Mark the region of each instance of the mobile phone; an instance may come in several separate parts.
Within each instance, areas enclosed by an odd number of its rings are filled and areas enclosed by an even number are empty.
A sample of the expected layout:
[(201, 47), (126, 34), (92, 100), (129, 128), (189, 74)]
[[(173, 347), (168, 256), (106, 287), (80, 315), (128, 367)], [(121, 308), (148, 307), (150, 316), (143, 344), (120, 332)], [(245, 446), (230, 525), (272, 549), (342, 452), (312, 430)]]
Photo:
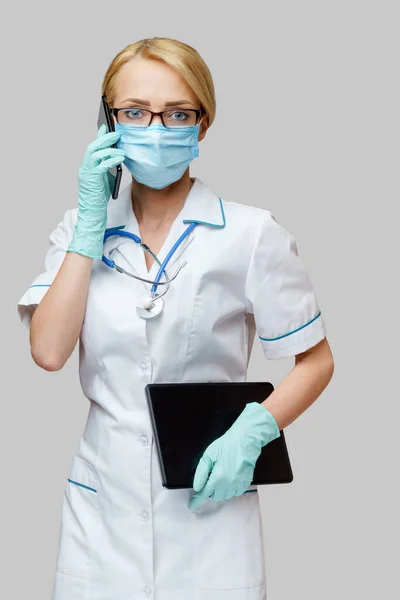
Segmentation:
[[(107, 132), (111, 132), (115, 131), (113, 118), (108, 106), (105, 96), (102, 96), (100, 106), (97, 125), (99, 129), (101, 125), (106, 124), (107, 128)], [(115, 167), (109, 169), (110, 178), (113, 184), (111, 184), (112, 192), (112, 198), (114, 199), (118, 198), (118, 196), (122, 175), (122, 167), (120, 164)], [(116, 148), (118, 145), (114, 144), (110, 147)]]

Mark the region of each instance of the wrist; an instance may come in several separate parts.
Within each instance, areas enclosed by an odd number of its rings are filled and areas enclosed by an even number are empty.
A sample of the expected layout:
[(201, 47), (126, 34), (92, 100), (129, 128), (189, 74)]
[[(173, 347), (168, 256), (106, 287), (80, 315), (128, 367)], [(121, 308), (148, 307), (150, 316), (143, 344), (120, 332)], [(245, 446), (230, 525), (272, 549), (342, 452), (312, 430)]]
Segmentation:
[(76, 224), (72, 238), (67, 251), (77, 253), (87, 257), (95, 259), (102, 258), (103, 248), (103, 244), (105, 227), (98, 230), (90, 230), (80, 226), (79, 219)]
[(245, 408), (237, 420), (244, 424), (248, 434), (252, 438), (257, 439), (263, 446), (267, 444), (280, 436), (280, 431), (277, 423), (271, 412), (261, 403), (255, 402), (247, 403)]
[(265, 445), (277, 438), (281, 436), (279, 427), (273, 414), (261, 403), (257, 403), (258, 405), (258, 412), (261, 420), (257, 423), (262, 440), (264, 445)]

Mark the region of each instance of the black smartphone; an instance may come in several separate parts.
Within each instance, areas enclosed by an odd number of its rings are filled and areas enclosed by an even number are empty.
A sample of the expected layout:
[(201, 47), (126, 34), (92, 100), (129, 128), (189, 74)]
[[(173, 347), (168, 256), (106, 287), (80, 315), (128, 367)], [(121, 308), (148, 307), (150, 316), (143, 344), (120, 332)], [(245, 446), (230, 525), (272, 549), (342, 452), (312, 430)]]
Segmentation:
[[(107, 128), (107, 132), (111, 132), (115, 131), (113, 118), (106, 101), (105, 96), (102, 96), (100, 106), (98, 118), (98, 129), (101, 125), (106, 124)], [(122, 167), (120, 164), (115, 167), (109, 169), (110, 180), (111, 186), (111, 190), (112, 198), (114, 199), (118, 198), (118, 196), (122, 175)], [(117, 147), (115, 143), (112, 147)]]

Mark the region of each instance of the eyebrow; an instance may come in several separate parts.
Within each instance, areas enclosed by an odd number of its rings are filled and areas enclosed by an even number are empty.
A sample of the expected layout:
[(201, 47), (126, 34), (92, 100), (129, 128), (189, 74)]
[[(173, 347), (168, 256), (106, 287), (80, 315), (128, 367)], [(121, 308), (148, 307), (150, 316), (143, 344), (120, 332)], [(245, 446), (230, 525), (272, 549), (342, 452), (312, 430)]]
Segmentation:
[[(179, 100), (175, 101), (166, 102), (164, 106), (176, 106), (186, 104), (194, 105), (193, 103), (187, 100)], [(143, 100), (136, 98), (128, 98), (122, 101), (123, 102), (132, 102), (143, 105), (149, 106), (152, 104), (148, 101)]]

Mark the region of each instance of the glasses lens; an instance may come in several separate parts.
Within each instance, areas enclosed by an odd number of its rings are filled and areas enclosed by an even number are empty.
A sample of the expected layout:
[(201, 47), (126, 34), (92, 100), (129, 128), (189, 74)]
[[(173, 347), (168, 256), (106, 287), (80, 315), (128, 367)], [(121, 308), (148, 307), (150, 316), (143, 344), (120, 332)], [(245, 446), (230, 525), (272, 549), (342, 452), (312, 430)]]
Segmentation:
[(186, 127), (195, 126), (197, 117), (196, 112), (192, 110), (175, 110), (171, 111), (167, 111), (163, 113), (164, 126), (168, 127)]
[(147, 110), (135, 107), (131, 107), (133, 108), (122, 109), (118, 111), (118, 123), (126, 125), (126, 124), (130, 124), (138, 126), (146, 127), (149, 125), (151, 118), (151, 113)]

